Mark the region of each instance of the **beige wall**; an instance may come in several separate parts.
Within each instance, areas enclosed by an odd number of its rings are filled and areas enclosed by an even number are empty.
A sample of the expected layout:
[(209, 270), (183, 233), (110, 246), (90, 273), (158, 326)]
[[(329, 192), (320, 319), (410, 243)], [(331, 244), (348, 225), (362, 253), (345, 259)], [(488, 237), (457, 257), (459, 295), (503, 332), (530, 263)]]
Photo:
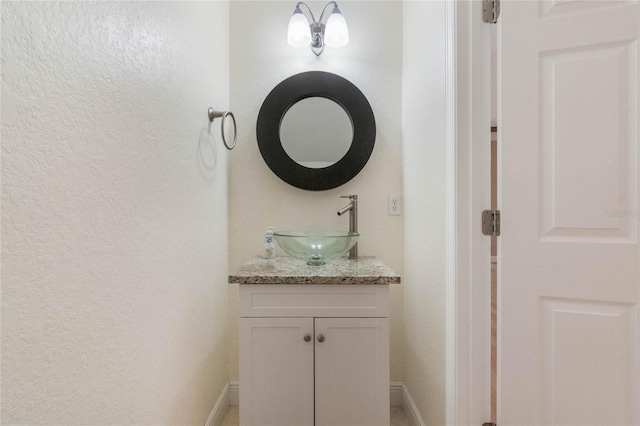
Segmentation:
[[(318, 58), (307, 48), (293, 48), (286, 43), (287, 24), (296, 3), (276, 1), (242, 2), (231, 3), (230, 50), (231, 104), (239, 125), (238, 147), (230, 154), (229, 183), (230, 268), (234, 270), (259, 252), (266, 227), (272, 225), (279, 229), (348, 229), (348, 218), (336, 216), (336, 211), (347, 203), (338, 196), (349, 194), (359, 194), (360, 254), (376, 256), (401, 274), (403, 269), (403, 217), (387, 215), (387, 195), (402, 193), (401, 123), (402, 111), (402, 2), (340, 2), (340, 8), (349, 25), (350, 43), (342, 49), (328, 49)], [(373, 108), (377, 123), (377, 140), (371, 159), (359, 175), (346, 184), (333, 190), (312, 192), (295, 188), (278, 179), (263, 161), (256, 142), (255, 125), (259, 109), (265, 97), (276, 84), (291, 75), (310, 70), (321, 70), (338, 74), (350, 80), (366, 95)], [(402, 286), (395, 286), (391, 293), (391, 379), (402, 379)], [(229, 374), (232, 379), (238, 379), (237, 285), (232, 285), (230, 295), (231, 340), (229, 362)], [(327, 2), (310, 2), (312, 9), (317, 16)]]
[(406, 336), (404, 366), (404, 382), (415, 401), (425, 423), (429, 425), (445, 425), (445, 185), (445, 1), (406, 1), (404, 5), (403, 118), (403, 159), (405, 210), (404, 327)]
[(208, 136), (206, 110), (209, 105), (224, 109), (228, 103), (228, 4), (224, 2), (199, 3), (135, 2), (2, 2), (2, 386), (2, 422), (8, 424), (204, 424), (226, 382), (227, 328), (227, 155), (217, 136)]

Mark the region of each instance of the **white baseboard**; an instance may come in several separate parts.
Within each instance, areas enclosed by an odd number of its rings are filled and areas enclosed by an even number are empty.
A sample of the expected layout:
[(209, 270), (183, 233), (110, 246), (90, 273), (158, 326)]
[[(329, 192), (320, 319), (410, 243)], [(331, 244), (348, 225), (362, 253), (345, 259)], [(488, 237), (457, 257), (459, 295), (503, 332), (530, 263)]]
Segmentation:
[(229, 405), (238, 406), (239, 404), (239, 381), (230, 381), (229, 384), (230, 396)]
[(402, 391), (403, 381), (390, 381), (390, 406), (401, 406), (403, 401), (403, 389)]
[(208, 418), (204, 426), (220, 426), (222, 423), (227, 412), (228, 408), (230, 404), (229, 400), (230, 396), (230, 386), (228, 382), (224, 388)]
[[(426, 426), (405, 384), (401, 381), (392, 381), (390, 384), (390, 406), (402, 406), (410, 426)], [(220, 426), (227, 411), (229, 405), (239, 406), (239, 381), (230, 381), (223, 390), (205, 425), (206, 426)]]
[(402, 406), (410, 426), (426, 426), (416, 406), (414, 401), (409, 392), (405, 384), (401, 382), (402, 384)]

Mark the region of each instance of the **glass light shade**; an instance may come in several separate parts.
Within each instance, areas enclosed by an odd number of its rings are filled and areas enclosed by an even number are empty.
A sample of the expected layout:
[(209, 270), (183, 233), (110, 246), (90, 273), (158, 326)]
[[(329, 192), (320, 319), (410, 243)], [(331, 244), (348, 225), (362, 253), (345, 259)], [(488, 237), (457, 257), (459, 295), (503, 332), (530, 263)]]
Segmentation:
[(337, 7), (334, 8), (327, 22), (325, 30), (325, 37), (324, 39), (327, 46), (332, 47), (343, 47), (348, 43), (349, 39), (348, 27), (344, 18)]
[(299, 7), (297, 7), (290, 19), (288, 27), (288, 34), (287, 36), (288, 44), (295, 47), (304, 47), (309, 46), (311, 40), (310, 25), (306, 17), (304, 16)]

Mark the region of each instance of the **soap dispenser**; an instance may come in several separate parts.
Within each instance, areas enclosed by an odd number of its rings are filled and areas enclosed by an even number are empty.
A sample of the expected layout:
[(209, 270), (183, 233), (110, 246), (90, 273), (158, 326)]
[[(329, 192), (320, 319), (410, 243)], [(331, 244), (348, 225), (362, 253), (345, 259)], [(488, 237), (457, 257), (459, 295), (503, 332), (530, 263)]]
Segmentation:
[(267, 228), (265, 235), (263, 250), (263, 257), (266, 259), (272, 259), (276, 257), (276, 249), (273, 236), (274, 229), (273, 225)]

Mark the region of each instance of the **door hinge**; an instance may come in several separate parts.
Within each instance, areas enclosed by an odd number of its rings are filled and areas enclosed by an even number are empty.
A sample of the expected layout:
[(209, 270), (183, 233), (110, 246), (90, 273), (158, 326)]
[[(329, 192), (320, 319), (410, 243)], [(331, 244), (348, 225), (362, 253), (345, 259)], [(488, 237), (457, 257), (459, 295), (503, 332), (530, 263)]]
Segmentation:
[(484, 210), (482, 213), (482, 229), (483, 235), (499, 236), (501, 231), (500, 216), (500, 210)]
[(493, 24), (497, 23), (498, 18), (500, 14), (500, 0), (483, 0), (483, 22)]

